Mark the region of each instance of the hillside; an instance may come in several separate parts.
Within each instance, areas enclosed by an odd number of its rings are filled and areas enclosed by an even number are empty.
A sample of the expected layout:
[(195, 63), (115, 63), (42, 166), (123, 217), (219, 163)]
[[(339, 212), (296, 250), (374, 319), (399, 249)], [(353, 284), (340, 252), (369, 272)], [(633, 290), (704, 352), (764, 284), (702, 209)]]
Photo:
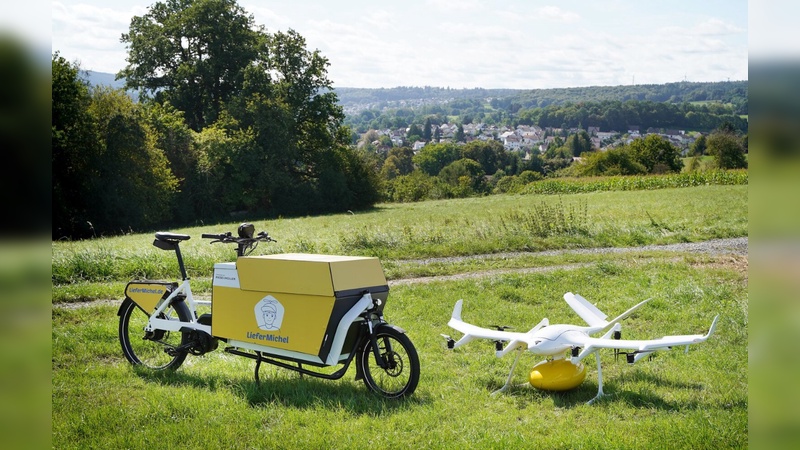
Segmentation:
[[(435, 87), (410, 87), (402, 86), (391, 88), (335, 88), (340, 104), (347, 110), (355, 111), (367, 108), (406, 107), (449, 103), (459, 100), (473, 100), (492, 101), (496, 104), (515, 104), (522, 108), (544, 107), (548, 105), (594, 101), (623, 101), (633, 100), (676, 103), (687, 102), (717, 102), (747, 105), (748, 81), (730, 81), (728, 82), (684, 82), (661, 84), (618, 86), (601, 86), (526, 90), (520, 89), (458, 89)], [(87, 81), (92, 85), (104, 85), (116, 88), (123, 88), (125, 80), (115, 80), (114, 74), (100, 72), (86, 71)]]
[(602, 86), (524, 90), (504, 89), (456, 89), (432, 87), (398, 87), (387, 89), (339, 88), (335, 89), (341, 105), (347, 109), (394, 107), (450, 103), (459, 100), (478, 100), (491, 101), (496, 104), (515, 104), (520, 108), (544, 107), (553, 104), (560, 104), (584, 102), (617, 101), (623, 102), (631, 100), (678, 103), (687, 102), (716, 102), (738, 104), (747, 104), (748, 81), (732, 81), (730, 82), (681, 82), (656, 85)]

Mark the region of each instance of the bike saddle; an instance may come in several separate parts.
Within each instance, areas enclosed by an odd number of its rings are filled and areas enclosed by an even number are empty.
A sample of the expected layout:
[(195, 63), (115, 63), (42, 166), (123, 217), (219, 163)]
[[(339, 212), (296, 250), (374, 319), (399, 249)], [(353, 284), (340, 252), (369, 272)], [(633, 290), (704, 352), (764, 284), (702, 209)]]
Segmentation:
[(189, 240), (191, 236), (184, 234), (180, 234), (168, 232), (156, 232), (155, 235), (156, 240), (172, 242), (179, 241)]

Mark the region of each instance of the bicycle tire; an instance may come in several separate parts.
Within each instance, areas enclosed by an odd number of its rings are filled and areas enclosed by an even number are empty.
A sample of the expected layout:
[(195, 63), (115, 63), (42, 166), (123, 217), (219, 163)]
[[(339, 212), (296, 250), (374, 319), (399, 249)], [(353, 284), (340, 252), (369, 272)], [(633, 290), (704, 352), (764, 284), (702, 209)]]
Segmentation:
[[(187, 351), (178, 351), (173, 355), (167, 354), (166, 349), (170, 347), (177, 347), (187, 343), (190, 337), (188, 332), (156, 331), (160, 334), (154, 339), (146, 339), (144, 329), (149, 319), (149, 314), (127, 297), (120, 308), (119, 335), (120, 342), (124, 356), (132, 365), (141, 365), (157, 371), (166, 370), (174, 370), (181, 366), (187, 355)], [(160, 317), (174, 320), (189, 321), (191, 317), (189, 309), (184, 302), (180, 301), (172, 304)]]
[(383, 368), (377, 363), (370, 338), (366, 339), (359, 356), (359, 363), (361, 367), (365, 384), (368, 388), (386, 398), (395, 399), (409, 396), (414, 392), (419, 381), (420, 371), (420, 365), (417, 351), (409, 338), (403, 333), (389, 326), (383, 326), (375, 331), (376, 337), (381, 358), (387, 363), (387, 367)]

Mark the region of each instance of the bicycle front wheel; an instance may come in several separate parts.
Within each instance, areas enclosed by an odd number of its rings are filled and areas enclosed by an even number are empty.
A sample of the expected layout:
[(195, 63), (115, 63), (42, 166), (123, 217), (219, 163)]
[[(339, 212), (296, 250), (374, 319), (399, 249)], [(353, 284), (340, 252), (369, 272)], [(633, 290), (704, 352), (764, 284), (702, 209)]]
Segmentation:
[[(182, 364), (187, 355), (187, 351), (178, 348), (189, 341), (189, 332), (179, 332), (163, 330), (156, 330), (148, 334), (144, 330), (149, 320), (149, 314), (131, 300), (126, 298), (119, 311), (119, 337), (124, 356), (131, 363), (135, 365), (142, 365), (154, 370), (175, 370)], [(158, 318), (185, 321), (189, 321), (191, 317), (188, 307), (182, 301), (174, 303)]]
[(387, 398), (399, 398), (411, 395), (415, 390), (419, 380), (420, 372), (420, 365), (417, 351), (407, 336), (393, 328), (385, 326), (375, 331), (379, 356), (385, 367), (378, 364), (371, 341), (367, 338), (360, 354), (360, 362), (364, 381), (368, 388)]

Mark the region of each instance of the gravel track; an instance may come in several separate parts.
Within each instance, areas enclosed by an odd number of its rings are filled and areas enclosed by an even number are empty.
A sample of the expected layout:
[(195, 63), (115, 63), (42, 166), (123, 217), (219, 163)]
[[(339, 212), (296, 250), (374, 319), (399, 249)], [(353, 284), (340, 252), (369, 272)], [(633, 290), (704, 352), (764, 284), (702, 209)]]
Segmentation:
[[(671, 244), (665, 245), (651, 245), (636, 247), (612, 247), (546, 251), (538, 252), (514, 252), (453, 257), (432, 258), (398, 261), (404, 263), (423, 264), (455, 262), (473, 259), (499, 259), (526, 256), (552, 256), (568, 254), (619, 254), (643, 251), (670, 251), (678, 253), (689, 253), (715, 255), (727, 255), (748, 256), (748, 237), (741, 238), (719, 239), (700, 242)], [(595, 263), (578, 263), (561, 265), (523, 268), (503, 269), (464, 273), (452, 275), (400, 279), (388, 281), (390, 286), (423, 283), (437, 281), (446, 281), (470, 278), (477, 278), (512, 273), (525, 273), (548, 272), (556, 270), (568, 270), (591, 266)]]

